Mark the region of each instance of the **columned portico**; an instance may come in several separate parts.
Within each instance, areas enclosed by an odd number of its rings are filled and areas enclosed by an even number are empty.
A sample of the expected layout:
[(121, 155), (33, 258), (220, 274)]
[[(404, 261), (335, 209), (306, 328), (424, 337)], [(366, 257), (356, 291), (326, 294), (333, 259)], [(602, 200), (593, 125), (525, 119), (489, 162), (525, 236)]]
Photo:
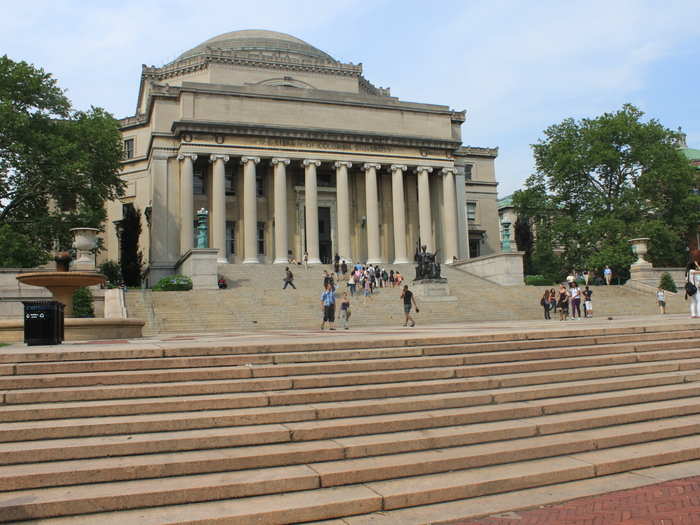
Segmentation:
[(218, 250), (217, 263), (226, 263), (225, 236), (226, 207), (225, 188), (225, 164), (229, 159), (229, 155), (213, 154), (210, 157), (210, 162), (213, 163), (212, 180), (211, 223), (211, 247)]
[(306, 159), (303, 163), (305, 170), (305, 217), (306, 248), (308, 255), (308, 264), (320, 264), (319, 251), (318, 218), (317, 176), (316, 170), (321, 164), (320, 160)]
[(336, 172), (337, 218), (338, 252), (340, 257), (348, 262), (352, 260), (350, 230), (350, 199), (348, 179), (348, 169), (352, 167), (352, 163), (347, 161), (337, 161), (335, 164)]
[(418, 190), (419, 232), (421, 244), (427, 246), (427, 251), (434, 252), (435, 248), (432, 235), (430, 195), (429, 184), (429, 174), (433, 172), (433, 167), (423, 166), (418, 166), (415, 170), (418, 180), (417, 182)]
[(404, 195), (404, 173), (407, 169), (407, 165), (391, 165), (392, 179), (392, 201), (394, 232), (394, 264), (404, 264), (409, 262), (407, 255), (406, 236), (405, 200)]
[(444, 249), (444, 262), (451, 265), (454, 257), (457, 257), (458, 248), (457, 227), (457, 218), (455, 188), (455, 168), (442, 168), (441, 172), (443, 175), (443, 215)]
[(286, 158), (274, 158), (270, 161), (274, 167), (274, 210), (275, 232), (275, 264), (286, 264), (288, 261), (288, 236), (287, 213), (287, 191), (286, 168), (290, 163), (290, 159)]
[(185, 253), (193, 248), (194, 227), (193, 172), (193, 165), (198, 155), (191, 153), (181, 153), (177, 158), (181, 161), (180, 180), (180, 255), (184, 255)]
[(250, 264), (259, 263), (257, 251), (257, 211), (256, 188), (256, 166), (260, 161), (260, 157), (242, 157), (241, 162), (244, 170), (243, 179), (243, 200), (244, 232), (244, 264)]
[(376, 264), (382, 262), (380, 255), (379, 228), (379, 213), (377, 183), (377, 175), (376, 171), (382, 167), (378, 164), (370, 163), (366, 163), (362, 166), (365, 174), (366, 210), (366, 224), (367, 232), (368, 252), (367, 262), (371, 264)]

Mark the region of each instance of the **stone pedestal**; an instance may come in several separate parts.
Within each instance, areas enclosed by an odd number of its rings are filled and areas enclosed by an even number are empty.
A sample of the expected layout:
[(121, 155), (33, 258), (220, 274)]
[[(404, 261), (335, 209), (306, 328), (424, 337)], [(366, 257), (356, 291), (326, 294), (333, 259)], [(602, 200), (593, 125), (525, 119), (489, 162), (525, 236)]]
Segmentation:
[(456, 296), (451, 296), (447, 279), (426, 279), (418, 281), (414, 281), (411, 288), (418, 299), (423, 302), (428, 302), (457, 301)]
[(193, 285), (193, 289), (199, 290), (208, 289), (218, 289), (218, 278), (217, 261), (219, 249), (214, 248), (195, 248), (186, 252), (178, 262), (176, 272), (191, 278)]

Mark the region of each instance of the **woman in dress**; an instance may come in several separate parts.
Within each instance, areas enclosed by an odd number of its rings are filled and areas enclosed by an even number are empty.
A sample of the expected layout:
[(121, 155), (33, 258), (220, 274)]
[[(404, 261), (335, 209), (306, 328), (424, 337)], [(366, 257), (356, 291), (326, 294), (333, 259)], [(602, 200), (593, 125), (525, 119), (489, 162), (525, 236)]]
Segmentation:
[(564, 284), (560, 285), (557, 305), (559, 309), (560, 317), (560, 321), (564, 321), (568, 319), (569, 305), (570, 296)]

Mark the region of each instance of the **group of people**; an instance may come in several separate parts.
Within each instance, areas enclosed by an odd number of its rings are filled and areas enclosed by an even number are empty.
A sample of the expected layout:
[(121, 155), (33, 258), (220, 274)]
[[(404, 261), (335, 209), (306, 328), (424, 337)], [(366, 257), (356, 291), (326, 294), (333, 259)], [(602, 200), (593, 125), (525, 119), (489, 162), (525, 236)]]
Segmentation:
[(613, 273), (611, 268), (606, 265), (603, 270), (603, 275), (604, 281), (597, 277), (596, 278), (594, 273), (588, 270), (579, 271), (573, 270), (570, 272), (566, 279), (568, 283), (583, 280), (587, 287), (589, 283), (596, 284), (600, 284), (611, 285)]
[[(583, 318), (593, 318), (592, 296), (593, 292), (588, 286), (581, 290), (575, 280), (566, 284), (562, 283), (557, 293), (553, 288), (545, 291), (540, 301), (540, 303), (543, 308), (545, 319), (551, 319), (551, 312), (556, 313), (557, 309), (559, 310), (559, 317), (560, 321), (569, 320), (581, 320), (581, 306), (583, 303)], [(569, 311), (571, 308), (571, 315), (569, 318)]]

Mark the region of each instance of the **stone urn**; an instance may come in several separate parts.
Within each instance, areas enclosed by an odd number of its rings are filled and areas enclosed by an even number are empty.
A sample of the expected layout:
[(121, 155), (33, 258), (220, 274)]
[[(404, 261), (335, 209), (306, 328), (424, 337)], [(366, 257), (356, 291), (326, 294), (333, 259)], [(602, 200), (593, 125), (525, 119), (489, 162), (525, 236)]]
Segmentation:
[(646, 266), (651, 264), (644, 258), (648, 251), (649, 238), (637, 238), (629, 240), (629, 242), (631, 245), (633, 253), (637, 256), (637, 261), (633, 262), (633, 266), (637, 266), (639, 265)]
[(76, 270), (87, 271), (95, 270), (95, 257), (93, 251), (97, 245), (97, 235), (100, 230), (96, 228), (90, 228), (85, 227), (81, 228), (74, 228), (70, 230), (74, 238), (73, 246), (76, 251), (76, 258), (73, 265)]

